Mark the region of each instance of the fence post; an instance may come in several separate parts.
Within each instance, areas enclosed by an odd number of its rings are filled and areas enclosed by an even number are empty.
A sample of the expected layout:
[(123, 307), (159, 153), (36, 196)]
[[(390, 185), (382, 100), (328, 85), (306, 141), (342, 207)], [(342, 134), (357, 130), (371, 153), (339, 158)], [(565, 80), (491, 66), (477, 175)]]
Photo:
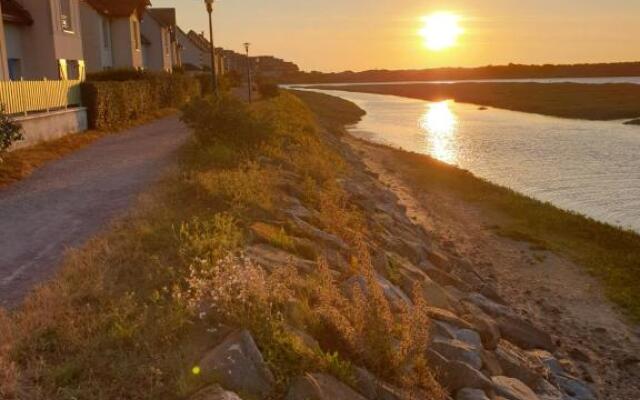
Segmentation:
[(28, 115), (27, 109), (28, 109), (26, 102), (25, 88), (26, 86), (24, 82), (25, 82), (23, 77), (21, 77), (20, 82), (18, 86), (19, 86), (20, 97), (22, 109), (24, 116)]

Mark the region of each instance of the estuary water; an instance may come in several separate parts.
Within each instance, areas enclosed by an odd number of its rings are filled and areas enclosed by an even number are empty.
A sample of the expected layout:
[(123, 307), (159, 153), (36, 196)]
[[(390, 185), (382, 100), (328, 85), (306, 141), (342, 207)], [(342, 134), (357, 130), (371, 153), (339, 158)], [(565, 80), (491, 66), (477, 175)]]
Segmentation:
[(490, 108), (482, 110), (476, 105), (457, 103), (452, 101), (434, 102), (384, 95), (348, 92), (335, 90), (319, 91), (353, 101), (368, 113), (362, 121), (349, 129), (351, 134), (370, 141), (428, 155), (445, 162), (465, 169), (480, 177), (542, 201), (547, 201), (561, 208), (577, 212), (603, 222), (640, 232), (640, 126), (623, 125), (621, 120), (603, 122), (566, 119)]

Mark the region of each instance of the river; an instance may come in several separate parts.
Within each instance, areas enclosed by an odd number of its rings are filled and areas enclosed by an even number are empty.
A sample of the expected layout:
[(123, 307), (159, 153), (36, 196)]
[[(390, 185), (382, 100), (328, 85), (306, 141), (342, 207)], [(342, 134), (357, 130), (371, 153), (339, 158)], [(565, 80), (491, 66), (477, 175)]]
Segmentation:
[(640, 232), (640, 126), (628, 126), (619, 121), (587, 121), (558, 118), (491, 108), (482, 111), (477, 105), (458, 103), (451, 101), (431, 102), (393, 96), (339, 91), (319, 91), (354, 102), (368, 113), (361, 122), (349, 129), (353, 136), (407, 150), (425, 154), (470, 171), (477, 176), (542, 201), (547, 201), (561, 208), (579, 213), (607, 223)]

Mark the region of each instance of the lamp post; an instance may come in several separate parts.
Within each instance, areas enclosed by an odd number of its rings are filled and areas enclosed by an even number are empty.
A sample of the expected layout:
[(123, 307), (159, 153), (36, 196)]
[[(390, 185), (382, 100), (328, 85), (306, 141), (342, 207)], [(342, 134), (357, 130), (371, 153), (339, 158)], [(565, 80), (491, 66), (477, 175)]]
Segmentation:
[(210, 44), (211, 44), (210, 54), (211, 60), (212, 82), (212, 87), (215, 98), (219, 96), (217, 78), (215, 54), (215, 49), (213, 31), (213, 25), (212, 18), (213, 6), (214, 0), (204, 0), (209, 17)]
[(250, 43), (246, 42), (248, 43), (244, 43), (244, 45), (246, 52), (247, 62), (246, 60), (247, 65), (248, 95), (248, 100), (250, 104), (252, 101), (252, 85), (251, 68), (251, 64), (249, 56), (250, 44)]

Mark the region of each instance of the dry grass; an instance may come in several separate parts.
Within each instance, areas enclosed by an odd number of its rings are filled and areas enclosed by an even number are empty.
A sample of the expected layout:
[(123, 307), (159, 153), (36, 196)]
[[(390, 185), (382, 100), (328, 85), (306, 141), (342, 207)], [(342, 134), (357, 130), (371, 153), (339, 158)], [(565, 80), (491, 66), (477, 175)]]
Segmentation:
[[(186, 397), (208, 383), (209, 378), (190, 374), (191, 369), (211, 343), (208, 331), (223, 325), (250, 329), (278, 382), (274, 398), (282, 397), (291, 379), (307, 371), (326, 371), (349, 383), (353, 381), (352, 364), (365, 365), (396, 384), (441, 398), (442, 393), (421, 356), (428, 336), (429, 322), (421, 298), (415, 297), (413, 309), (392, 315), (388, 302), (375, 282), (366, 244), (366, 219), (347, 203), (345, 193), (335, 182), (345, 170), (339, 156), (323, 142), (312, 114), (294, 97), (286, 94), (254, 105), (250, 111), (272, 130), (258, 151), (239, 151), (228, 144), (191, 142), (183, 151), (182, 168), (149, 195), (136, 212), (84, 248), (71, 253), (59, 275), (30, 296), (21, 310), (7, 317), (0, 313), (0, 383), (4, 400), (172, 399)], [(276, 219), (278, 199), (285, 194), (287, 179), (292, 186), (307, 183), (311, 191), (305, 204), (318, 208), (322, 226), (358, 247), (353, 261), (354, 271), (336, 280), (323, 260), (317, 273), (304, 275), (289, 265), (281, 265), (268, 272), (241, 256), (249, 228), (257, 222)], [(352, 275), (364, 275), (367, 286), (352, 301), (341, 294), (340, 281)], [(311, 349), (291, 329), (310, 331), (320, 339), (322, 349)], [(218, 153), (224, 160), (208, 159)]]
[[(78, 134), (72, 134), (53, 140), (40, 143), (29, 147), (18, 149), (3, 155), (3, 162), (0, 162), (0, 188), (4, 187), (30, 176), (33, 172), (47, 163), (61, 158), (88, 145), (101, 138), (111, 133), (99, 131), (91, 130)], [(170, 115), (176, 113), (176, 110), (170, 109), (165, 109), (145, 118), (137, 121), (129, 127), (143, 124), (155, 119)]]

